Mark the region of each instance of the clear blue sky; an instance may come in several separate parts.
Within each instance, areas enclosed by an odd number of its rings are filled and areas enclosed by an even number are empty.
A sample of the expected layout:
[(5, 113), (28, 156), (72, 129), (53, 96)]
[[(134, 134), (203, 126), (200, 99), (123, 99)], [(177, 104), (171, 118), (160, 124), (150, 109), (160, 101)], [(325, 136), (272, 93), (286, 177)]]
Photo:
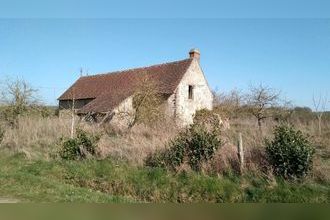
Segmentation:
[[(145, 7), (130, 3), (126, 8), (118, 3), (97, 0), (92, 6), (84, 1), (80, 4), (75, 1), (68, 1), (67, 7), (63, 7), (64, 1), (60, 1), (56, 4), (36, 4), (41, 1), (30, 1), (28, 6), (25, 0), (21, 5), (1, 1), (0, 17), (0, 79), (4, 76), (22, 76), (34, 86), (39, 88), (41, 95), (46, 103), (54, 104), (57, 97), (78, 78), (80, 66), (91, 74), (154, 64), (187, 58), (189, 49), (196, 47), (201, 50), (201, 64), (212, 88), (216, 88), (221, 91), (228, 91), (235, 88), (244, 90), (252, 83), (263, 83), (281, 90), (284, 96), (293, 101), (295, 105), (312, 106), (312, 94), (330, 93), (330, 34), (329, 3), (322, 1), (318, 4), (309, 2), (303, 6), (297, 1), (287, 1), (286, 7), (269, 3), (266, 8), (249, 6), (255, 11), (234, 8), (234, 4), (211, 1), (207, 4), (202, 4), (192, 0), (187, 6), (182, 3), (175, 4), (172, 0), (157, 6), (151, 1), (140, 1), (150, 3)], [(74, 19), (58, 18), (60, 17), (70, 17)], [(281, 5), (286, 1), (278, 0)], [(131, 17), (131, 19), (122, 19), (122, 17)], [(249, 7), (242, 2), (241, 6)], [(44, 18), (59, 17), (54, 19)], [(261, 1), (250, 1), (256, 3)]]
[(38, 18), (42, 17), (53, 18), (74, 18), (138, 18), (169, 18), (167, 17), (176, 18), (276, 18), (280, 17), (291, 18), (329, 18), (329, 14), (330, 4), (329, 0), (0, 0), (0, 17), (19, 17), (24, 18), (29, 17)]

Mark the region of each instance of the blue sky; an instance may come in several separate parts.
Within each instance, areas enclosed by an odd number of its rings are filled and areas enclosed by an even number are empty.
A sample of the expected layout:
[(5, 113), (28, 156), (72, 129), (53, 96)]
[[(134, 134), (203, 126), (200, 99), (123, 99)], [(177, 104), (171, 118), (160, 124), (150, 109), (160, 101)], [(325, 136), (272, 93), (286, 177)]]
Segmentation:
[(64, 18), (159, 18), (253, 18), (328, 18), (329, 14), (330, 4), (329, 0), (0, 0), (0, 17), (41, 18)]
[[(252, 11), (232, 10), (232, 13), (217, 13), (216, 7), (220, 12), (235, 6), (228, 3), (220, 4), (210, 1), (211, 10), (206, 10), (206, 6), (192, 0), (188, 8), (179, 13), (179, 8), (184, 8), (184, 4), (180, 3), (172, 10), (171, 4), (150, 4), (142, 10), (141, 5), (131, 4), (124, 11), (122, 6), (115, 2), (108, 2), (97, 0), (93, 6), (99, 6), (97, 10), (90, 6), (84, 1), (70, 14), (68, 10), (74, 8), (76, 1), (68, 1), (66, 9), (60, 10), (64, 0), (55, 5), (36, 4), (37, 1), (30, 1), (30, 5), (23, 4), (2, 3), (4, 7), (0, 7), (0, 79), (9, 76), (21, 76), (38, 88), (45, 102), (53, 105), (57, 97), (72, 83), (79, 77), (80, 67), (91, 74), (155, 64), (187, 58), (189, 49), (196, 47), (201, 50), (201, 64), (212, 88), (222, 91), (228, 91), (235, 88), (246, 90), (249, 84), (263, 83), (282, 91), (282, 95), (293, 101), (294, 105), (312, 106), (312, 95), (321, 93), (330, 95), (330, 33), (329, 4), (325, 1), (315, 4), (310, 3), (303, 6), (296, 1), (288, 1), (284, 10), (268, 3), (268, 11), (257, 7)], [(296, 2), (296, 10), (289, 14), (289, 9), (294, 6)], [(11, 9), (11, 15), (2, 8)], [(136, 17), (129, 20), (118, 17)], [(157, 6), (159, 13), (152, 11)], [(33, 10), (23, 10), (31, 7), (35, 6)], [(168, 12), (167, 18), (157, 18), (166, 16), (164, 12)], [(202, 6), (201, 13), (195, 13)], [(122, 9), (122, 14), (115, 9)], [(191, 18), (194, 13), (198, 18)]]

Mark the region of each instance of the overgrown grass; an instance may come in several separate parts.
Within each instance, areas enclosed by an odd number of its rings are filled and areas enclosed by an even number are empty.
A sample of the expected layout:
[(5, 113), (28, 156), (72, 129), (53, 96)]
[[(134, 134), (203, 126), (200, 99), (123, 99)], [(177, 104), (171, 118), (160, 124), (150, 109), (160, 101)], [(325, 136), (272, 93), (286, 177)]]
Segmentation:
[(50, 161), (38, 160), (32, 161), (25, 158), (22, 154), (11, 156), (1, 155), (0, 160), (0, 197), (17, 199), (24, 202), (99, 202), (103, 203), (122, 202), (178, 202), (182, 203), (201, 202), (300, 202), (322, 203), (329, 202), (330, 193), (328, 184), (288, 182), (280, 179), (271, 179), (267, 177), (252, 173), (239, 177), (233, 174), (222, 176), (209, 176), (192, 172), (183, 172), (177, 174), (160, 169), (144, 168), (131, 166), (121, 162), (117, 163), (109, 159), (101, 160), (69, 161)]
[(65, 167), (61, 165), (61, 163), (41, 161), (28, 161), (23, 154), (18, 154), (13, 156), (6, 156), (2, 155), (0, 158), (0, 198), (7, 198), (14, 199), (20, 202), (86, 202), (109, 203), (129, 202), (131, 201), (121, 197), (113, 196), (100, 192), (93, 191), (92, 189), (82, 187), (78, 187), (71, 184), (66, 183), (63, 173), (65, 171)]
[[(69, 161), (57, 160), (52, 157), (60, 138), (70, 136), (70, 121), (53, 117), (44, 118), (32, 117), (20, 117), (17, 127), (4, 127), (4, 138), (0, 146), (0, 201), (7, 198), (25, 202), (141, 202), (308, 202), (316, 203), (329, 202), (330, 168), (329, 156), (330, 148), (330, 120), (324, 120), (323, 132), (320, 137), (317, 133), (315, 120), (294, 123), (297, 128), (310, 135), (317, 149), (313, 167), (313, 174), (303, 182), (291, 182), (274, 178), (271, 173), (264, 157), (265, 149), (263, 138), (272, 136), (273, 127), (277, 123), (273, 121), (266, 121), (263, 128), (263, 137), (259, 136), (255, 121), (245, 118), (230, 120), (231, 128), (221, 133), (225, 144), (216, 154), (213, 160), (208, 164), (204, 164), (200, 173), (193, 172), (183, 164), (178, 173), (142, 167), (147, 155), (165, 147), (165, 143), (177, 135), (180, 129), (170, 124), (163, 124), (152, 129), (148, 127), (140, 125), (134, 127), (128, 131), (114, 132), (106, 128), (80, 123), (79, 127), (91, 133), (101, 135), (97, 155), (94, 159), (82, 161)], [(238, 166), (236, 141), (238, 132), (243, 133), (243, 139), (246, 163), (246, 170), (242, 176), (235, 175)]]

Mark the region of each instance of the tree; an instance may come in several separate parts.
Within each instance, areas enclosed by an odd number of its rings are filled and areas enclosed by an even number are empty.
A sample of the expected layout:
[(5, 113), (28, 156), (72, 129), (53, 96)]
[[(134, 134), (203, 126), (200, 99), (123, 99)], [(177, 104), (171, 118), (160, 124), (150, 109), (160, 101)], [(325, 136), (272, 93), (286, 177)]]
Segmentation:
[(214, 92), (214, 106), (223, 114), (227, 117), (232, 118), (236, 116), (237, 116), (238, 112), (240, 109), (243, 102), (243, 97), (241, 93), (241, 91), (235, 89), (227, 93), (218, 93)]
[(144, 78), (137, 87), (133, 97), (133, 105), (135, 112), (133, 121), (132, 126), (137, 123), (143, 123), (149, 125), (153, 124), (164, 117), (164, 114), (161, 108), (161, 106), (164, 101), (164, 97), (159, 91), (156, 84), (149, 78)]
[(6, 81), (3, 85), (2, 92), (2, 102), (5, 107), (2, 112), (2, 116), (9, 122), (13, 125), (16, 123), (18, 117), (26, 113), (30, 110), (37, 108), (39, 101), (37, 94), (38, 90), (34, 89), (30, 84), (23, 79), (16, 78), (16, 80), (8, 79)]
[(133, 109), (128, 108), (124, 107), (119, 109), (116, 113), (111, 114), (111, 112), (102, 120), (105, 121), (110, 120), (116, 115), (123, 121), (127, 121), (128, 128), (131, 128), (137, 124), (154, 125), (158, 121), (164, 118), (164, 111), (162, 111), (162, 105), (165, 101), (163, 93), (160, 93), (155, 82), (148, 77), (146, 77), (141, 80), (137, 82), (135, 90), (132, 96), (133, 100), (132, 99)]
[(322, 121), (324, 113), (326, 110), (327, 104), (329, 101), (327, 95), (324, 95), (320, 94), (317, 98), (314, 93), (313, 98), (313, 103), (316, 114), (318, 121), (318, 132), (321, 137), (322, 131)]
[(270, 108), (276, 109), (275, 108), (279, 106), (280, 106), (280, 92), (267, 86), (261, 84), (257, 86), (250, 86), (249, 92), (247, 95), (247, 103), (253, 116), (257, 119), (258, 125), (260, 132), (262, 132), (262, 125), (263, 121), (267, 118), (272, 117), (272, 113), (273, 113)]

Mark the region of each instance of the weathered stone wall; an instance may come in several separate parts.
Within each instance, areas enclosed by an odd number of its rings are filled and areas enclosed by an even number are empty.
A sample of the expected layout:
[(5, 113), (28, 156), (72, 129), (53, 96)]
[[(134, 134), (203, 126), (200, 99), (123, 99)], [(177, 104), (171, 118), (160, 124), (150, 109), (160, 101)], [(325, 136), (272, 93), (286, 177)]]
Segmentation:
[(174, 118), (176, 114), (175, 112), (176, 106), (176, 98), (175, 94), (172, 94), (166, 101), (164, 108), (165, 110), (165, 115), (171, 118)]
[[(176, 120), (179, 125), (185, 126), (193, 123), (193, 118), (196, 111), (203, 109), (207, 109), (211, 110), (213, 107), (213, 95), (209, 87), (202, 70), (197, 59), (195, 59), (192, 63), (190, 67), (177, 88), (173, 97), (175, 101), (171, 100), (169, 104), (174, 103), (169, 109), (173, 108), (173, 113), (175, 116)], [(189, 99), (189, 86), (193, 86), (193, 95), (192, 99)]]
[(125, 128), (127, 128), (129, 124), (133, 121), (134, 117), (135, 111), (133, 107), (133, 97), (128, 97), (130, 98), (125, 99), (120, 105), (113, 110), (114, 116), (111, 121), (110, 123), (118, 127)]

